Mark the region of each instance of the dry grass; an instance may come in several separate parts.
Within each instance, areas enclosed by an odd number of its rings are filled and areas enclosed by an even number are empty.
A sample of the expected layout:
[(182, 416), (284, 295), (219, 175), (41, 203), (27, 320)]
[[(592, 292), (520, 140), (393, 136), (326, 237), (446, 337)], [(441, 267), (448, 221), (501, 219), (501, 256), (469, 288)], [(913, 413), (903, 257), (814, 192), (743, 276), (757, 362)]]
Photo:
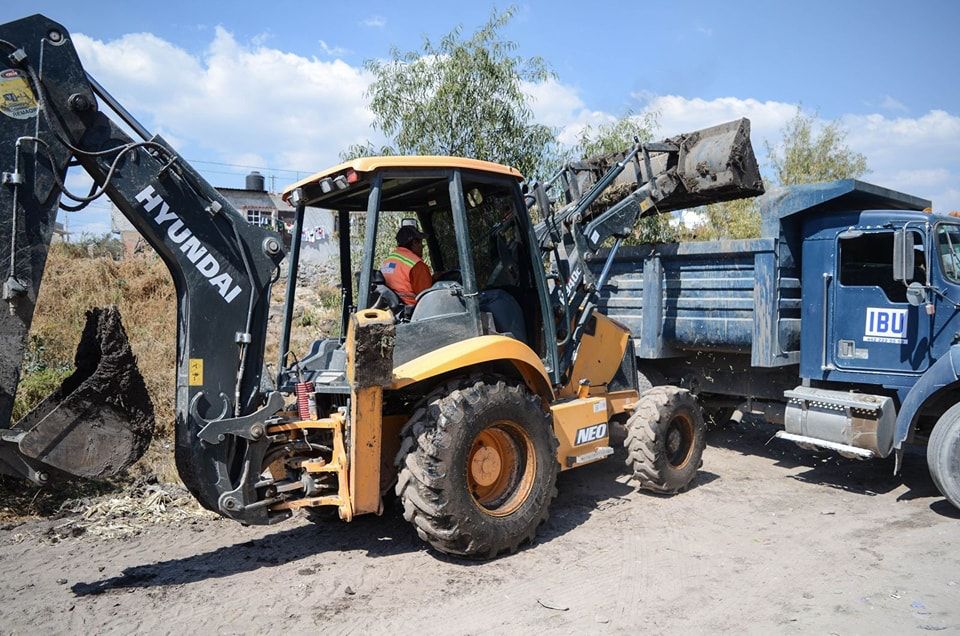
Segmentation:
[[(93, 488), (100, 493), (122, 488), (138, 478), (167, 482), (178, 482), (173, 459), (176, 339), (176, 294), (166, 266), (153, 251), (124, 259), (116, 259), (109, 249), (81, 249), (74, 245), (51, 246), (31, 333), (18, 410), (24, 412), (55, 388), (61, 378), (72, 370), (73, 357), (84, 324), (86, 309), (113, 304), (119, 307), (124, 325), (155, 408), (157, 426), (154, 440), (146, 455), (124, 478)], [(314, 271), (302, 277), (297, 292), (298, 306), (294, 314), (291, 348), (299, 355), (306, 351), (313, 340), (336, 333), (339, 313), (339, 290), (331, 284), (329, 273)], [(0, 479), (0, 499), (14, 502), (22, 515), (47, 515), (66, 498), (90, 487), (75, 484), (50, 487), (41, 492), (20, 482)], [(281, 322), (285, 281), (282, 277), (274, 287), (266, 346), (268, 363), (275, 368)]]

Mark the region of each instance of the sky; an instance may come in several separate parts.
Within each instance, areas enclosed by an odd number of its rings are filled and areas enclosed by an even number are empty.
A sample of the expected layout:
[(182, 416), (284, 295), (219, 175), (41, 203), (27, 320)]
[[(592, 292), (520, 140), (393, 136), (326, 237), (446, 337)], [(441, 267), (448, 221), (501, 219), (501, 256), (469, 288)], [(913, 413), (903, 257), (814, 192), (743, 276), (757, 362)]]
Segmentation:
[[(502, 35), (516, 43), (519, 56), (541, 56), (554, 73), (554, 79), (526, 86), (537, 121), (555, 127), (562, 142), (572, 143), (584, 125), (604, 123), (624, 114), (656, 113), (662, 137), (744, 117), (751, 118), (754, 146), (766, 169), (766, 143), (777, 144), (782, 127), (801, 108), (820, 122), (837, 121), (848, 131), (847, 145), (866, 156), (871, 171), (864, 180), (931, 199), (937, 211), (960, 209), (960, 50), (956, 32), (960, 22), (960, 1), (934, 0), (913, 2), (872, 1), (720, 2), (665, 1), (576, 3), (556, 1), (520, 3)], [(171, 0), (162, 3), (61, 0), (33, 0), (31, 8), (65, 25), (86, 69), (147, 128), (164, 136), (215, 186), (242, 187), (244, 174), (257, 167), (277, 190), (303, 176), (335, 164), (346, 146), (366, 140), (380, 141), (364, 94), (371, 78), (362, 65), (365, 60), (389, 57), (391, 47), (417, 51), (425, 36), (435, 41), (459, 25), (467, 35), (508, 4), (432, 2), (206, 2)], [(99, 234), (109, 231), (109, 202), (99, 201), (85, 211), (65, 215), (70, 232)], [(23, 4), (0, 5), (0, 23), (26, 16)], [(85, 190), (81, 175), (71, 175), (68, 186)]]

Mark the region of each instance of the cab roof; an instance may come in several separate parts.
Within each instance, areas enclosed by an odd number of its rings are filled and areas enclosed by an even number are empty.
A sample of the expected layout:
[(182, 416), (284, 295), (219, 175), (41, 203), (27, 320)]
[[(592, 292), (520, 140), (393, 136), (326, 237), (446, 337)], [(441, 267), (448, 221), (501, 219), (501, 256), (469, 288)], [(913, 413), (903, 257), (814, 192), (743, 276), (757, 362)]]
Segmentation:
[(315, 184), (324, 179), (351, 169), (358, 173), (370, 173), (383, 169), (403, 168), (418, 169), (447, 169), (460, 168), (514, 177), (518, 180), (523, 180), (523, 175), (515, 168), (492, 162), (453, 156), (376, 156), (372, 157), (362, 157), (336, 165), (290, 185), (283, 190), (282, 197), (286, 202), (291, 193), (298, 188)]

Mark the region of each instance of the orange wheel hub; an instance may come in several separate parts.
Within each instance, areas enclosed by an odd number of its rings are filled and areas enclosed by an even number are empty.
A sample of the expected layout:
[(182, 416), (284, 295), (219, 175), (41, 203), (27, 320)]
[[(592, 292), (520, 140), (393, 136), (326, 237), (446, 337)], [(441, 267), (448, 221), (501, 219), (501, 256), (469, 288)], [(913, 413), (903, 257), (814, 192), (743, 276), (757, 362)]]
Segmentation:
[(524, 429), (509, 421), (498, 421), (477, 434), (472, 444), (467, 464), (467, 484), (471, 495), (482, 511), (493, 516), (505, 516), (517, 510), (530, 494), (536, 472), (536, 456), (532, 440)]

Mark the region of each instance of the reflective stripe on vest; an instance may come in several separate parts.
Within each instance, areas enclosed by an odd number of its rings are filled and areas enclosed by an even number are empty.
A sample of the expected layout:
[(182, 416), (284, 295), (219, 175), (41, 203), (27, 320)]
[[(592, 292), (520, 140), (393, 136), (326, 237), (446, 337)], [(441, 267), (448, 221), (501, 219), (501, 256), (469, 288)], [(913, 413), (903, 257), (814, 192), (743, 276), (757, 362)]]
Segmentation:
[[(397, 294), (406, 305), (413, 305), (416, 301), (416, 296), (411, 285), (410, 274), (411, 270), (420, 260), (415, 254), (403, 248), (397, 248), (388, 255), (381, 267), (382, 272), (387, 286)], [(400, 253), (401, 249), (408, 254)]]

